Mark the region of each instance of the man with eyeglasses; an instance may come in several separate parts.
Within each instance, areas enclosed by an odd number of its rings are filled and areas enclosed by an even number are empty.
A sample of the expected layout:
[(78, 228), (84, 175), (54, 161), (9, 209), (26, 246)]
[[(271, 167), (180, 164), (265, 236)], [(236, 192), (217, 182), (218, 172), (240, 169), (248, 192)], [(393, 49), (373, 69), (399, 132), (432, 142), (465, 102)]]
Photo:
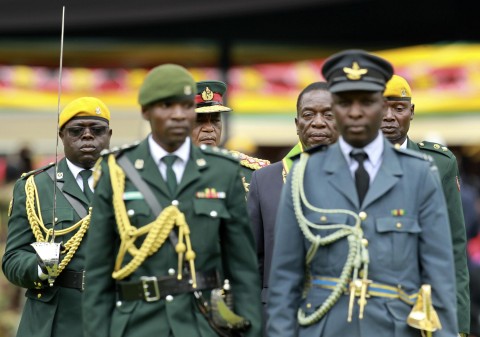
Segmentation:
[[(64, 146), (65, 158), (41, 168), (24, 174), (16, 183), (9, 211), (8, 232), (6, 249), (2, 263), (3, 272), (10, 282), (20, 287), (26, 288), (26, 302), (16, 337), (30, 336), (47, 337), (65, 336), (83, 337), (82, 322), (81, 300), (84, 287), (84, 271), (85, 247), (82, 243), (86, 236), (90, 223), (90, 207), (93, 194), (93, 185), (92, 170), (102, 150), (108, 149), (112, 132), (109, 126), (110, 112), (107, 106), (96, 97), (83, 97), (70, 102), (61, 112), (59, 118), (59, 134)], [(59, 263), (52, 266), (51, 262), (42, 256), (42, 252), (34, 249), (31, 244), (41, 242), (60, 243)]]

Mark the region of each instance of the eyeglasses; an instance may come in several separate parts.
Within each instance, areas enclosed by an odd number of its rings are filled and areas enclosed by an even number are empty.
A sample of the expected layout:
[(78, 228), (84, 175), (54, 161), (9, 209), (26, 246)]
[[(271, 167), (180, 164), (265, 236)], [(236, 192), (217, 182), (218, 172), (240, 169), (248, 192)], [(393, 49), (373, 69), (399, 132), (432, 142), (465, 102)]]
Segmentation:
[(109, 130), (109, 126), (93, 126), (89, 127), (75, 126), (77, 127), (73, 127), (65, 128), (65, 129), (70, 137), (76, 138), (81, 136), (85, 133), (86, 129), (89, 129), (91, 134), (96, 137), (101, 136), (103, 136)]

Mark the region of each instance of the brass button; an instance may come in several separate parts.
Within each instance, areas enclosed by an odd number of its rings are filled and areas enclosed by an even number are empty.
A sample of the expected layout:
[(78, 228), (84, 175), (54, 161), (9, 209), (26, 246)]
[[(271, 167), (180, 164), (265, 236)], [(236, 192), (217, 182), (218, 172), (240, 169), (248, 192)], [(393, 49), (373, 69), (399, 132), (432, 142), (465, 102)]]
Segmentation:
[(363, 211), (359, 213), (359, 216), (362, 221), (366, 220), (367, 218), (367, 213)]
[(436, 149), (439, 149), (440, 147), (440, 145), (439, 144), (435, 144), (432, 146)]
[(369, 242), (368, 241), (367, 239), (363, 238), (362, 240), (362, 244), (364, 247), (368, 247)]
[(323, 216), (320, 217), (320, 221), (325, 222), (327, 221), (327, 217), (323, 215)]
[(37, 298), (41, 298), (42, 296), (41, 292), (40, 294), (39, 292), (37, 295)]
[(130, 209), (127, 211), (127, 215), (130, 217), (132, 217), (135, 213), (136, 212), (132, 209)]
[(210, 212), (210, 216), (213, 217), (217, 217), (218, 215), (217, 211), (213, 210)]
[(173, 275), (175, 274), (175, 269), (171, 268), (169, 269), (168, 270), (168, 275), (172, 276)]
[(174, 206), (178, 206), (179, 205), (179, 201), (178, 200), (174, 200), (170, 203)]
[(307, 303), (306, 306), (306, 308), (311, 308), (312, 306), (312, 304), (311, 303)]
[(402, 228), (403, 224), (402, 226), (402, 223), (398, 222), (396, 225), (396, 228), (400, 228), (398, 229)]
[(122, 306), (122, 302), (121, 301), (117, 301), (116, 303), (116, 307), (121, 307)]
[(174, 298), (172, 295), (167, 295), (165, 299), (166, 299), (167, 302), (172, 302)]

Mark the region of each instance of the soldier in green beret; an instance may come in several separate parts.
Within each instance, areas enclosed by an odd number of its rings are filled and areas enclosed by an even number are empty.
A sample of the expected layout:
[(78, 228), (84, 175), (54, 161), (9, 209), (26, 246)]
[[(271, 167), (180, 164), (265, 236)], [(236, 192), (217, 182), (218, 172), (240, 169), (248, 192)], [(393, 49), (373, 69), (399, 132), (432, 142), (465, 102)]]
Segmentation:
[(425, 153), (433, 158), (438, 168), (447, 205), (452, 239), (455, 267), (457, 298), (457, 314), (459, 333), (465, 336), (469, 334), (470, 328), (470, 309), (469, 278), (466, 251), (466, 234), (460, 190), (458, 163), (453, 153), (445, 146), (435, 143), (424, 141), (416, 143), (408, 138), (410, 123), (414, 116), (414, 107), (411, 89), (407, 81), (402, 76), (394, 75), (387, 84), (384, 94), (388, 104), (388, 109), (383, 119), (381, 128), (383, 133), (392, 144), (399, 144), (401, 148), (406, 148)]
[(259, 336), (261, 327), (261, 309), (257, 268), (253, 237), (246, 213), (246, 206), (238, 161), (226, 150), (216, 149), (205, 145), (195, 146), (190, 137), (195, 120), (195, 102), (196, 84), (189, 72), (180, 65), (167, 64), (156, 67), (149, 72), (141, 86), (138, 100), (142, 110), (142, 117), (150, 123), (151, 134), (140, 143), (103, 156), (100, 164), (92, 217), (92, 229), (87, 244), (88, 249), (86, 282), (87, 286), (84, 296), (84, 334), (89, 337), (182, 336), (228, 336), (241, 331), (247, 336)]
[(3, 272), (9, 281), (20, 287), (26, 288), (26, 301), (18, 330), (17, 337), (55, 337), (60, 336), (83, 337), (81, 304), (84, 287), (85, 240), (90, 223), (90, 214), (89, 207), (93, 193), (92, 168), (99, 157), (101, 151), (108, 148), (112, 132), (109, 127), (110, 113), (106, 105), (95, 97), (83, 97), (70, 102), (59, 115), (59, 134), (64, 146), (65, 157), (58, 162), (24, 174), (15, 184), (12, 200), (10, 204), (7, 243), (2, 265)]
[[(231, 111), (233, 110), (223, 104), (223, 97), (227, 89), (225, 82), (210, 80), (212, 81), (203, 81), (197, 82), (197, 93), (195, 97), (196, 106), (195, 111), (197, 114), (195, 125), (192, 131), (192, 140), (197, 145), (203, 144), (213, 146), (214, 148), (219, 146), (221, 140), (222, 130), (222, 113)], [(248, 192), (252, 173), (256, 170), (269, 165), (269, 161), (253, 157), (232, 149), (231, 153), (240, 160), (242, 179), (246, 192)]]

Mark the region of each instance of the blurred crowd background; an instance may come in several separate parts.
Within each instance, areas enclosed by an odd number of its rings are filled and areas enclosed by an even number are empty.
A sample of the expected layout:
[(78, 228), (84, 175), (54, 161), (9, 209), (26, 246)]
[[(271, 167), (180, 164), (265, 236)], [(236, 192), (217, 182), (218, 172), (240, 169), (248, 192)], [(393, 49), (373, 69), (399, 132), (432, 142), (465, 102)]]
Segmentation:
[[(82, 96), (96, 96), (106, 102), (112, 113), (112, 146), (119, 146), (143, 138), (148, 130), (141, 118), (136, 96), (141, 81), (150, 68), (163, 63), (176, 63), (187, 67), (198, 80), (222, 80), (228, 84), (226, 103), (234, 109), (224, 119), (224, 147), (274, 161), (280, 160), (296, 141), (294, 121), (296, 97), (308, 83), (321, 80), (320, 69), (325, 57), (342, 49), (358, 48), (377, 53), (391, 62), (398, 74), (406, 78), (412, 87), (416, 114), (409, 134), (414, 141), (429, 140), (447, 145), (457, 156), (461, 174), (460, 181), (469, 242), (468, 251), (471, 270), (472, 312), (472, 335), (480, 336), (480, 235), (480, 169), (480, 24), (477, 17), (479, 4), (468, 0), (404, 1), (395, 4), (378, 0), (249, 0), (237, 1), (151, 0), (137, 1), (117, 0), (114, 4), (90, 0), (72, 3), (3, 0), (0, 5), (0, 255), (3, 254), (8, 219), (7, 212), (14, 182), (21, 174), (55, 160), (58, 104), (62, 16), (62, 4), (65, 11), (60, 108), (73, 99)], [(23, 301), (23, 290), (11, 286), (0, 274), (0, 337), (13, 337)], [(59, 144), (58, 157), (63, 155)]]

